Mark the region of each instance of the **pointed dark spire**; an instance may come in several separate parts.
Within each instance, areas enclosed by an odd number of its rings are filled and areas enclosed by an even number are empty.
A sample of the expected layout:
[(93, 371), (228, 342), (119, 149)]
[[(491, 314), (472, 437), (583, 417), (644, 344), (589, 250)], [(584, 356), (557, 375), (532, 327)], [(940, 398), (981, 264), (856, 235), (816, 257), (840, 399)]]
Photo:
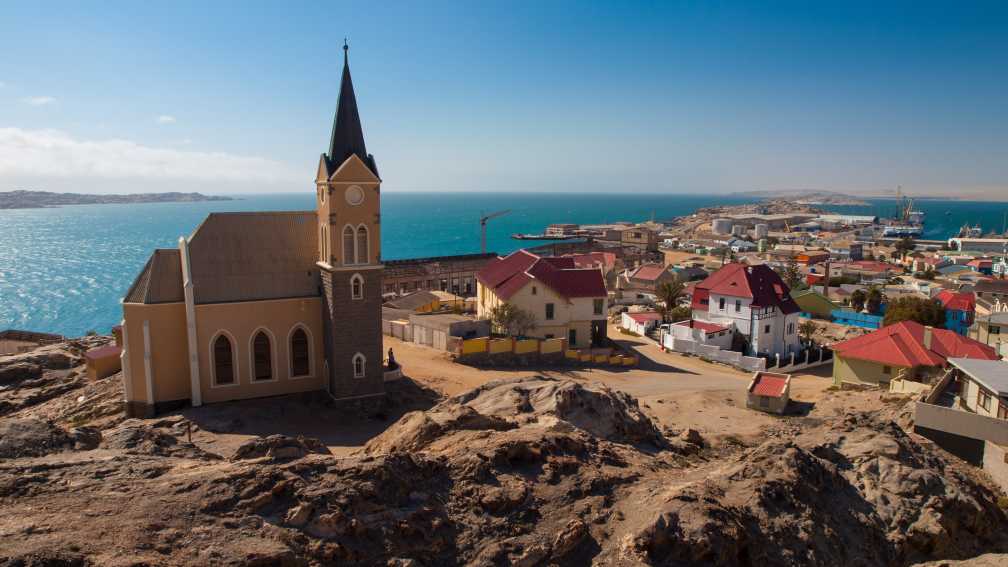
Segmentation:
[(344, 62), (337, 109), (335, 114), (329, 150), (326, 156), (330, 172), (335, 171), (350, 155), (355, 154), (378, 176), (377, 169), (373, 157), (367, 153), (348, 62), (348, 45), (345, 38), (343, 47), (344, 53)]

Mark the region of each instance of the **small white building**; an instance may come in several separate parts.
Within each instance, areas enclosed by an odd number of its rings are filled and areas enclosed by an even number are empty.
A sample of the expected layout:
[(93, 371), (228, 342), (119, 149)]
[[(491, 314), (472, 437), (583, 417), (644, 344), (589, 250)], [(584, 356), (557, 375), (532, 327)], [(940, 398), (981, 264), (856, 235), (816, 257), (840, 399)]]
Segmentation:
[(731, 327), (705, 321), (693, 320), (686, 320), (665, 326), (665, 347), (671, 349), (673, 345), (667, 344), (669, 339), (690, 341), (700, 344), (714, 346), (726, 350), (730, 350), (733, 338), (733, 331)]
[(757, 371), (753, 376), (747, 390), (747, 407), (761, 411), (781, 414), (785, 413), (789, 400), (789, 395), (791, 375), (762, 371)]
[(643, 336), (658, 326), (661, 321), (661, 316), (658, 312), (649, 311), (647, 312), (624, 312), (621, 317), (621, 327), (638, 335)]

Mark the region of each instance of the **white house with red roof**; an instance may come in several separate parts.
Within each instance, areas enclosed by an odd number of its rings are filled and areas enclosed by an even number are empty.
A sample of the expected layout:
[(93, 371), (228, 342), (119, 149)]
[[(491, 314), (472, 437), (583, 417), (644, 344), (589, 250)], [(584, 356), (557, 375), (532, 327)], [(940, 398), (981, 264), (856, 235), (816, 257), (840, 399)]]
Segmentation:
[(791, 297), (789, 288), (775, 271), (766, 265), (749, 266), (736, 263), (729, 263), (696, 285), (692, 298), (693, 319), (713, 323), (730, 328), (745, 337), (747, 347), (745, 353), (749, 355), (786, 355), (799, 352), (801, 348), (797, 328), (800, 321), (800, 309)]
[[(700, 320), (685, 320), (667, 326), (666, 338), (670, 337), (675, 340), (691, 341), (700, 344), (714, 346), (726, 350), (731, 350), (733, 335), (733, 329), (727, 326)], [(665, 344), (668, 348), (672, 348), (672, 344), (666, 340)]]
[(887, 383), (897, 377), (915, 380), (944, 367), (948, 358), (968, 358), (986, 360), (998, 360), (998, 355), (992, 347), (945, 329), (927, 327), (915, 321), (904, 321), (886, 326), (871, 333), (832, 346), (835, 356), (833, 370), (834, 383), (838, 385), (847, 382)]
[(536, 324), (528, 336), (543, 338), (565, 338), (570, 347), (581, 348), (602, 344), (606, 337), (608, 295), (602, 271), (599, 267), (579, 268), (572, 257), (543, 257), (524, 250), (519, 250), (505, 257), (499, 257), (487, 263), (477, 274), (477, 316), (491, 319), (492, 310), (500, 304), (509, 303), (534, 316)]

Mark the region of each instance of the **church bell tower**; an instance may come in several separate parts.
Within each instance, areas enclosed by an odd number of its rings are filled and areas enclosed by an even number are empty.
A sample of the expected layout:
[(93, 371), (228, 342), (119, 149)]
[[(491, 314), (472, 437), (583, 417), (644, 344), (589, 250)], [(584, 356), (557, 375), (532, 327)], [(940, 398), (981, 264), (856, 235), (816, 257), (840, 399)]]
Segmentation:
[(357, 398), (383, 394), (383, 347), (381, 329), (381, 300), (383, 269), (380, 253), (380, 179), (374, 157), (367, 153), (348, 63), (348, 46), (344, 43), (344, 62), (337, 106), (328, 151), (320, 156), (316, 179), (318, 232), (318, 265), (321, 271), (324, 336), (328, 390), (336, 398)]

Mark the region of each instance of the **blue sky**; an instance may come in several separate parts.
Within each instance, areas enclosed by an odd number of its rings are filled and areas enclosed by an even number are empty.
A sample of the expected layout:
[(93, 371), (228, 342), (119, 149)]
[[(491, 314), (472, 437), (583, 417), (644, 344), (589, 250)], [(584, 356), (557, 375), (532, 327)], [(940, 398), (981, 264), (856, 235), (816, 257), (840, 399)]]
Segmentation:
[(806, 188), (882, 194), (901, 184), (915, 194), (958, 194), (1008, 198), (1008, 5), (996, 2), (845, 2), (841, 3), (627, 2), (282, 2), (4, 2), (0, 32), (0, 190), (27, 188), (97, 192), (180, 190), (227, 192), (310, 190), (318, 155), (325, 148), (337, 94), (343, 36), (349, 36), (351, 65), (369, 149), (376, 156), (387, 190), (719, 192)]

